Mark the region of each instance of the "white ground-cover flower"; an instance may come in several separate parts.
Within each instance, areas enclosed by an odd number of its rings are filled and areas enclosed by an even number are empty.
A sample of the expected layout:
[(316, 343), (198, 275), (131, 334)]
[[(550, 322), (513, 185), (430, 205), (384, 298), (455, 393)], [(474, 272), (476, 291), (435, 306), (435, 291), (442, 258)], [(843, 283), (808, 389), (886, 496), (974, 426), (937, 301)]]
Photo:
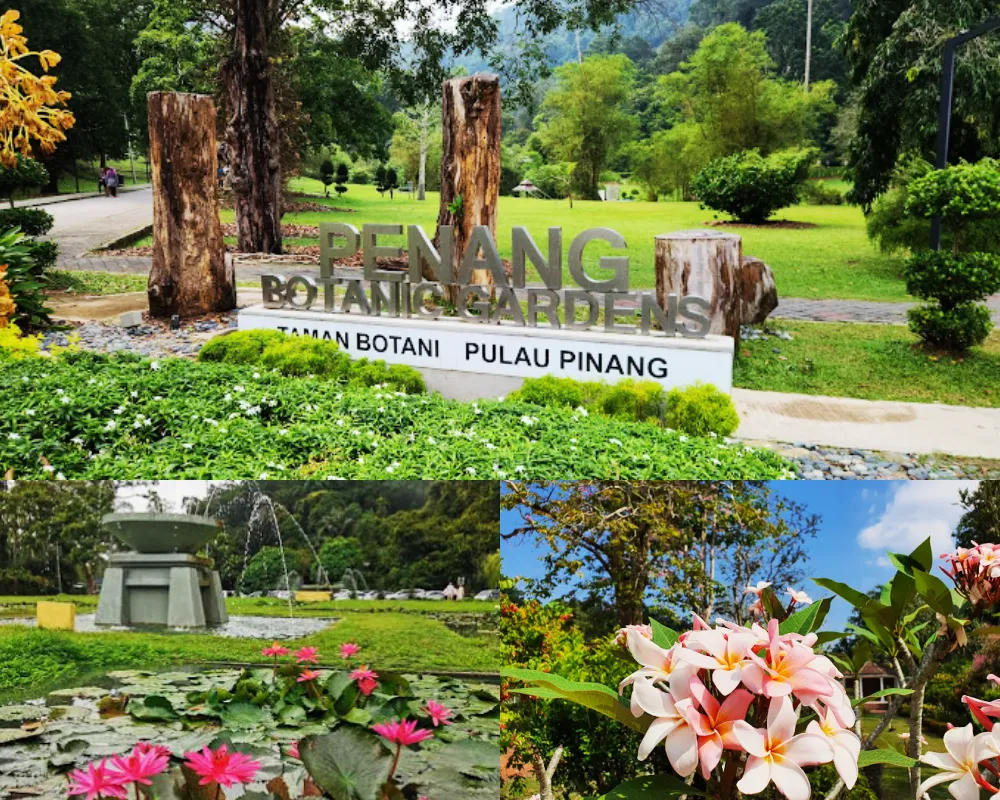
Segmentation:
[(943, 739), (947, 752), (943, 753), (933, 752), (922, 754), (920, 761), (941, 771), (922, 782), (917, 791), (917, 796), (922, 797), (929, 788), (950, 781), (949, 792), (957, 800), (978, 800), (980, 792), (975, 776), (979, 770), (978, 764), (985, 759), (994, 757), (1000, 754), (992, 733), (984, 732), (977, 735), (973, 735), (973, 727), (971, 723), (961, 728), (955, 727), (945, 732)]

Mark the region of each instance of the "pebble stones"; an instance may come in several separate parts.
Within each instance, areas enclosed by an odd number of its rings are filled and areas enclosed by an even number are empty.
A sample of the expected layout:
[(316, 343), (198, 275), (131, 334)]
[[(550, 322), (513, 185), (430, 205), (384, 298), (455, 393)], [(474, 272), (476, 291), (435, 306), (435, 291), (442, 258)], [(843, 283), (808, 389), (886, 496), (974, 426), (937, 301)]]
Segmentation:
[(795, 462), (800, 478), (811, 480), (948, 480), (968, 478), (1000, 478), (1000, 465), (984, 471), (980, 464), (973, 468), (942, 455), (930, 457), (907, 454), (826, 447), (801, 443), (775, 445), (776, 451)]
[(118, 324), (94, 321), (81, 324), (71, 331), (51, 331), (45, 334), (41, 346), (44, 351), (56, 346), (64, 347), (70, 344), (70, 335), (75, 334), (79, 339), (77, 346), (85, 350), (109, 353), (120, 352), (130, 352), (152, 358), (175, 356), (195, 357), (204, 342), (216, 334), (237, 328), (236, 312), (232, 312), (186, 322), (174, 331), (168, 323), (145, 321), (138, 325), (126, 328)]

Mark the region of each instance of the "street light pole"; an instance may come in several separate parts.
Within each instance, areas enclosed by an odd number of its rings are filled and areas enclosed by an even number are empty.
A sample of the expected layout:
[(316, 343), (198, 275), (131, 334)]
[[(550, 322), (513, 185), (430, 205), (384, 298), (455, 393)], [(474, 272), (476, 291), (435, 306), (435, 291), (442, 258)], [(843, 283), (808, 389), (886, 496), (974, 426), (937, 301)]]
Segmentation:
[[(956, 51), (958, 47), (974, 39), (1000, 28), (1000, 17), (995, 17), (973, 28), (964, 30), (944, 43), (940, 92), (939, 120), (935, 169), (941, 170), (947, 167), (951, 120)], [(942, 230), (942, 222), (940, 216), (932, 219), (930, 248), (936, 251), (940, 250)]]
[(812, 36), (813, 20), (813, 0), (807, 0), (807, 19), (806, 42), (805, 64), (804, 77), (804, 89), (808, 94), (810, 81)]

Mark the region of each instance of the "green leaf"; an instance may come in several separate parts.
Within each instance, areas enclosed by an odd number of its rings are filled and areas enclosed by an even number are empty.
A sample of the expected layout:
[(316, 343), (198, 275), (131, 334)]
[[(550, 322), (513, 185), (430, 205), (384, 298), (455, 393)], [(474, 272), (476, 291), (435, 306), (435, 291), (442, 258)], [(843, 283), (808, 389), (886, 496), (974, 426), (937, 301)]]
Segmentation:
[(634, 717), (629, 708), (613, 689), (598, 683), (586, 683), (569, 681), (557, 675), (531, 670), (515, 668), (503, 668), (500, 673), (504, 677), (513, 678), (545, 690), (545, 699), (552, 699), (554, 693), (559, 697), (608, 716), (644, 734), (652, 719), (648, 715), (638, 718)]
[(914, 579), (910, 576), (904, 573), (897, 573), (890, 582), (890, 605), (897, 618), (902, 615), (906, 607), (916, 594), (916, 587)]
[(679, 633), (663, 625), (651, 617), (650, 622), (652, 630), (652, 641), (663, 649), (668, 649), (674, 645), (679, 637)]
[(847, 637), (850, 635), (844, 632), (828, 631), (817, 632), (817, 644), (821, 645)]
[(316, 784), (336, 800), (370, 800), (378, 796), (379, 789), (388, 780), (392, 761), (391, 753), (378, 736), (353, 726), (344, 726), (322, 736), (308, 736), (299, 743), (299, 750), (305, 767)]
[(136, 720), (155, 722), (156, 721), (176, 721), (179, 717), (168, 698), (157, 695), (151, 695), (144, 698), (130, 700), (126, 711)]
[(609, 792), (599, 797), (598, 800), (663, 800), (684, 795), (705, 796), (705, 792), (689, 786), (681, 779), (674, 775), (665, 773), (653, 776), (646, 776), (627, 781)]
[(953, 607), (951, 593), (946, 584), (940, 579), (926, 572), (915, 571), (913, 575), (917, 590), (931, 609), (946, 616), (951, 615)]
[(821, 578), (812, 580), (817, 584), (824, 588), (828, 589), (849, 602), (853, 606), (860, 609), (871, 599), (865, 594), (843, 583), (829, 579)]
[(928, 536), (916, 549), (910, 553), (909, 557), (920, 565), (921, 570), (927, 572), (932, 568), (933, 562), (933, 554), (931, 546), (931, 540)]
[(852, 706), (857, 706), (884, 697), (895, 695), (909, 695), (913, 693), (913, 689), (899, 688), (894, 687), (881, 690), (862, 698), (856, 699), (851, 701)]
[(779, 627), (779, 634), (796, 633), (805, 635), (821, 625), (829, 609), (832, 599), (828, 597), (815, 602), (791, 615), (782, 622)]
[(908, 768), (916, 765), (917, 761), (906, 756), (899, 752), (894, 750), (878, 749), (861, 751), (858, 761), (858, 766), (861, 768), (877, 764), (883, 764), (900, 767)]
[(251, 729), (271, 724), (273, 720), (270, 710), (245, 702), (234, 702), (227, 705), (221, 715), (222, 722), (225, 727), (240, 730)]

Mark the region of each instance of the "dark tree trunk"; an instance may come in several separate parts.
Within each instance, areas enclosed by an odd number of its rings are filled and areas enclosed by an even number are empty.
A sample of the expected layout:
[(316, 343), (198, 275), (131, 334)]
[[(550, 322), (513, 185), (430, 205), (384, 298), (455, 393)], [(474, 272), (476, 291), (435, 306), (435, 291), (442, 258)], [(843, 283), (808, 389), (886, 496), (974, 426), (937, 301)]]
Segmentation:
[[(501, 114), (499, 78), (494, 75), (478, 74), (446, 81), (443, 86), (441, 187), (438, 226), (451, 225), (454, 229), (454, 268), (457, 269), (473, 228), (478, 225), (487, 226), (495, 239), (501, 170), (500, 158)], [(487, 270), (474, 270), (472, 283), (492, 285), (492, 276)]]
[(281, 253), (281, 148), (270, 63), (269, 31), (278, 24), (271, 19), (269, 0), (235, 0), (231, 52), (223, 65), (222, 74), (228, 98), (230, 116), (226, 127), (239, 250), (245, 252)]
[(155, 317), (190, 316), (208, 312), (230, 310), (236, 306), (236, 292), (232, 264), (227, 262), (218, 212), (216, 138), (216, 112), (210, 96), (155, 92), (148, 95), (148, 108), (153, 200), (153, 262), (148, 285), (150, 315)]

